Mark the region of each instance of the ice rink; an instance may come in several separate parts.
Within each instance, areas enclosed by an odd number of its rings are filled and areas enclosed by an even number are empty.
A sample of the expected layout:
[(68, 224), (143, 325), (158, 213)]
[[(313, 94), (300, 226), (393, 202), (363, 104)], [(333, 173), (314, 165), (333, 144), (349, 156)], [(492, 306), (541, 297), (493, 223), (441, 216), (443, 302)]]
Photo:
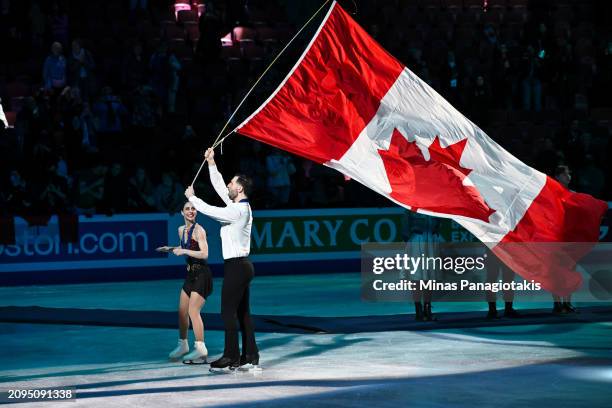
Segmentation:
[[(101, 310), (124, 312), (150, 311), (152, 316), (165, 318), (175, 311), (181, 281), (167, 281), (0, 288), (0, 309), (4, 317), (0, 326), (0, 388), (74, 388), (78, 399), (68, 406), (98, 407), (119, 406), (167, 407), (236, 406), (353, 406), (470, 407), (477, 406), (600, 407), (610, 406), (612, 378), (612, 313), (599, 309), (572, 316), (554, 317), (524, 309), (521, 321), (502, 319), (490, 322), (480, 318), (487, 304), (434, 304), (438, 322), (413, 324), (411, 304), (363, 303), (359, 298), (359, 276), (355, 274), (332, 275), (259, 277), (253, 283), (252, 311), (255, 316), (276, 315), (282, 323), (292, 321), (281, 316), (311, 316), (310, 325), (267, 326), (257, 333), (263, 371), (259, 374), (250, 373), (210, 374), (207, 366), (189, 366), (165, 360), (176, 342), (177, 330), (161, 322), (159, 328), (123, 327), (109, 323), (65, 324), (42, 324), (7, 322), (9, 314), (36, 305), (61, 316), (64, 309), (78, 310), (72, 314), (94, 315)], [(205, 340), (212, 358), (222, 353), (223, 334), (214, 323), (219, 310), (220, 281), (214, 281), (217, 286), (203, 312), (213, 329), (206, 331)], [(19, 406), (63, 406), (64, 402), (23, 403)], [(317, 316), (329, 329), (316, 332)], [(551, 305), (525, 304), (524, 308), (547, 308)], [(347, 330), (342, 321), (349, 321), (353, 330)], [(365, 331), (358, 331), (362, 321)]]

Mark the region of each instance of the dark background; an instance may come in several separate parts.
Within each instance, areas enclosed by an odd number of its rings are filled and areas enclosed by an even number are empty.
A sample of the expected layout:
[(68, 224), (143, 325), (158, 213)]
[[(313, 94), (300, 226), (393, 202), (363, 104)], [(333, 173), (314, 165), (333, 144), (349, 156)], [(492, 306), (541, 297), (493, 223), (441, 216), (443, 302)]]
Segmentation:
[[(0, 8), (0, 94), (10, 127), (0, 124), (0, 196), (2, 215), (44, 216), (54, 213), (79, 214), (141, 212), (175, 212), (182, 208), (184, 187), (191, 181), (201, 161), (202, 151), (210, 145), (238, 103), (277, 53), (323, 1), (197, 1), (185, 6), (166, 1), (26, 1), (2, 0)], [(434, 0), (378, 1), (344, 1), (340, 4), (391, 53), (520, 160), (554, 177), (558, 165), (568, 165), (572, 174), (571, 189), (611, 200), (610, 156), (612, 59), (611, 6), (609, 1)], [(239, 171), (253, 175), (256, 189), (253, 199), (254, 208), (279, 208), (391, 206), (390, 202), (334, 171), (233, 134), (216, 155), (226, 177)], [(279, 60), (242, 107), (229, 130), (250, 114), (275, 88), (296, 61), (326, 12), (326, 8)], [(204, 173), (195, 189), (206, 200), (217, 201)], [(58, 56), (50, 56), (54, 41), (62, 45)]]

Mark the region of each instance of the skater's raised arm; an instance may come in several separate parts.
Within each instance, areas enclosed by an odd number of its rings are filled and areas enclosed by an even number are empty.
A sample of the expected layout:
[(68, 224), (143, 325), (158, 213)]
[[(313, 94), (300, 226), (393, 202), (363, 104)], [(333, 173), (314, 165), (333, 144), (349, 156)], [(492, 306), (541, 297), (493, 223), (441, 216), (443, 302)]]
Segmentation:
[(198, 211), (220, 222), (230, 223), (239, 220), (241, 216), (241, 211), (236, 206), (218, 207), (209, 205), (199, 198), (194, 195), (193, 187), (189, 186), (185, 191), (185, 195)]
[(214, 160), (214, 151), (211, 147), (205, 151), (205, 158), (208, 163), (208, 166), (211, 183), (213, 187), (222, 200), (227, 204), (232, 203), (228, 195), (228, 189), (225, 183), (221, 174), (218, 169)]

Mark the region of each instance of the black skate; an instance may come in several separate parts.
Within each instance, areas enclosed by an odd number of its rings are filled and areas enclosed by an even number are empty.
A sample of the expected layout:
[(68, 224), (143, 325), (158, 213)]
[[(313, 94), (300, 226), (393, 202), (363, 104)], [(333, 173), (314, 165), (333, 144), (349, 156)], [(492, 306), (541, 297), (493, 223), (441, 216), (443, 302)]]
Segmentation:
[(421, 302), (415, 302), (415, 320), (418, 321), (423, 321), (424, 318), (423, 313), (423, 306)]
[(259, 365), (259, 354), (254, 354), (252, 355), (242, 355), (240, 359), (240, 365), (238, 369), (241, 371), (257, 372), (261, 372), (262, 368)]
[(504, 317), (513, 318), (518, 318), (522, 317), (520, 313), (516, 310), (513, 307), (513, 303), (511, 302), (506, 302), (505, 304)]
[(570, 314), (574, 313), (575, 314), (580, 313), (575, 306), (574, 306), (569, 302), (563, 302), (562, 305), (562, 309), (561, 313), (566, 314)]
[(240, 365), (239, 359), (233, 359), (229, 357), (224, 356), (210, 363), (210, 367), (209, 371), (215, 373), (227, 373), (232, 372), (237, 369)]
[(488, 302), (489, 308), (488, 312), (486, 316), (487, 319), (497, 319), (498, 317), (498, 315), (495, 302)]
[(423, 320), (426, 321), (436, 321), (437, 319), (433, 313), (432, 314), (432, 309), (431, 302), (426, 302), (424, 303), (423, 316)]

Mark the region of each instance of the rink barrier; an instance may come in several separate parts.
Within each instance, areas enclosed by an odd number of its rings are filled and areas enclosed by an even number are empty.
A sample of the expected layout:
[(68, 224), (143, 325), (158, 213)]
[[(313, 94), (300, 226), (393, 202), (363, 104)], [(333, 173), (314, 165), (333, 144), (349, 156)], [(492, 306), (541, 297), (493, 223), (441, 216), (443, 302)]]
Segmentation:
[[(73, 229), (72, 242), (66, 242), (69, 228), (59, 222), (59, 217), (51, 216), (45, 225), (30, 225), (24, 218), (13, 217), (14, 242), (0, 244), (0, 285), (21, 285), (149, 280), (182, 278), (185, 272), (185, 258), (154, 252), (155, 247), (166, 245), (178, 245), (177, 229), (183, 222), (181, 214), (152, 214), (97, 215), (90, 217), (80, 216), (77, 223), (67, 226)], [(365, 242), (387, 243), (404, 241), (407, 235), (406, 210), (398, 207), (384, 208), (354, 208), (287, 210), (255, 210), (252, 230), (251, 259), (255, 265), (257, 275), (353, 272), (359, 271), (361, 244)], [(198, 221), (207, 231), (210, 256), (208, 260), (216, 277), (221, 275), (222, 260), (218, 223), (200, 215)], [(476, 239), (455, 222), (445, 219), (441, 222), (440, 233), (446, 242), (470, 242)], [(612, 241), (609, 229), (611, 210), (609, 210), (601, 229), (601, 241)], [(11, 233), (3, 233), (5, 239)]]
[[(487, 319), (483, 311), (436, 313), (436, 322), (420, 322), (414, 320), (414, 316), (409, 314), (329, 317), (274, 315), (251, 315), (257, 332), (312, 334), (341, 334), (392, 331), (421, 331), (447, 329), (507, 326), (518, 326), (581, 323), (608, 322), (612, 321), (612, 311), (608, 305), (583, 307), (580, 308), (580, 314), (566, 315), (552, 315), (550, 309), (521, 309), (521, 319)], [(119, 310), (7, 306), (0, 308), (0, 322), (11, 323), (58, 324), (141, 328), (162, 328), (176, 330), (176, 312)], [(223, 330), (223, 322), (219, 313), (205, 313), (206, 330)]]

